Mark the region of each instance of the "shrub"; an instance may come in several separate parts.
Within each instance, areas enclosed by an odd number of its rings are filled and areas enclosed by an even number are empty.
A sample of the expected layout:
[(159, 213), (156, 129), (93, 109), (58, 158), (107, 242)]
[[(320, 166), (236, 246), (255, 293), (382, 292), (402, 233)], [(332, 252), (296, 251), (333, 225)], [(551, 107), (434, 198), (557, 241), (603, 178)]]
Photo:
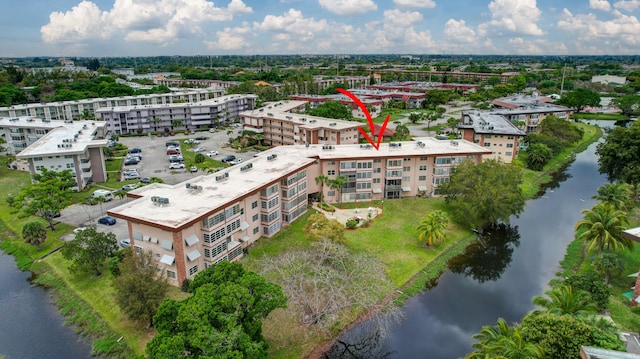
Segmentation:
[(191, 284), (191, 280), (187, 279), (184, 279), (181, 285), (181, 291), (187, 293), (189, 293), (190, 286)]
[(358, 223), (358, 221), (351, 219), (346, 222), (346, 227), (349, 228), (353, 228), (357, 227)]

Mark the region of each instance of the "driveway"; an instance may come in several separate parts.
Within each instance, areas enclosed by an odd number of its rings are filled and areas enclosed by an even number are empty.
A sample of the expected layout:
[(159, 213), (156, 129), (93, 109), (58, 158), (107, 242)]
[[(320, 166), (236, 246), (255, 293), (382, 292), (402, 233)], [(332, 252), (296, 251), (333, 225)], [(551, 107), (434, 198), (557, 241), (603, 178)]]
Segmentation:
[[(95, 205), (75, 204), (66, 208), (61, 211), (61, 215), (57, 220), (78, 227), (95, 227), (98, 232), (114, 233), (118, 240), (129, 237), (126, 222), (119, 220), (112, 226), (97, 223), (98, 219), (106, 215), (106, 211), (124, 203), (129, 199), (124, 199), (115, 199), (111, 201)], [(74, 238), (73, 232), (65, 236), (61, 237), (61, 240), (68, 241)]]

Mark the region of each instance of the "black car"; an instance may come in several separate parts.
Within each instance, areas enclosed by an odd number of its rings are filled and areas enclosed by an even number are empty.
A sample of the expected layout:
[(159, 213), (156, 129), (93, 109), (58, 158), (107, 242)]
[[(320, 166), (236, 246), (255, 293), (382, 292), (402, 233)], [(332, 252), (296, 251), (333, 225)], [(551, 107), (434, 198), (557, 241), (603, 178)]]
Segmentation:
[(234, 160), (237, 158), (233, 155), (228, 155), (224, 157), (220, 160), (220, 161), (224, 163), (226, 163)]
[(139, 148), (134, 148), (132, 149), (131, 149), (127, 152), (130, 153), (140, 153), (143, 151)]
[(114, 217), (108, 216), (107, 216), (100, 218), (98, 221), (98, 223), (108, 225), (113, 225), (116, 223), (116, 219)]

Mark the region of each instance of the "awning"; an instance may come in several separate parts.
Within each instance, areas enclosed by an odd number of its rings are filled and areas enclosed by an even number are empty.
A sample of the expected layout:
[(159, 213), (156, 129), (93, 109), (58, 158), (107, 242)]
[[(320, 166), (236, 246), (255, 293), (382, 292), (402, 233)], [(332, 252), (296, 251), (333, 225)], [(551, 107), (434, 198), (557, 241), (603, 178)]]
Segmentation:
[(187, 246), (191, 246), (195, 244), (199, 241), (198, 237), (195, 235), (189, 235), (185, 240)]
[(382, 189), (380, 188), (373, 188), (372, 191), (374, 193), (382, 193)]
[(249, 228), (249, 224), (247, 222), (243, 221), (242, 221), (240, 225), (240, 229), (243, 230), (247, 230), (245, 229)]
[(167, 255), (163, 255), (160, 261), (160, 263), (166, 264), (169, 265), (173, 265), (175, 259), (174, 256)]
[(193, 261), (197, 259), (201, 256), (200, 252), (197, 250), (193, 250), (195, 251), (192, 251), (187, 254), (187, 259), (188, 257), (189, 261)]
[(244, 235), (244, 236), (240, 238), (241, 243), (242, 242), (246, 242), (250, 240), (250, 237), (248, 235)]
[(427, 191), (427, 186), (418, 186), (418, 190), (421, 191)]
[(229, 242), (227, 246), (228, 250), (230, 250), (240, 245), (241, 243), (233, 240)]
[(411, 188), (408, 186), (403, 186), (402, 189), (403, 192), (407, 192), (411, 191)]
[(151, 243), (157, 244), (158, 242), (158, 238), (151, 237), (150, 240)]
[(144, 236), (143, 239), (145, 241), (150, 241), (150, 236)]
[(172, 250), (173, 248), (173, 241), (171, 240), (163, 239), (161, 242), (161, 247), (164, 249), (168, 250)]

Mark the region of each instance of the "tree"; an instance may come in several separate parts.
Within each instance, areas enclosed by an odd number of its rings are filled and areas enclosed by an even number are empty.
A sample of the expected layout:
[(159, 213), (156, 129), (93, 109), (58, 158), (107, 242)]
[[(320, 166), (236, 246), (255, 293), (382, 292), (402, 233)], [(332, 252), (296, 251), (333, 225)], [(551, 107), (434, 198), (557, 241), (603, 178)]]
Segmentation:
[(342, 199), (341, 196), (341, 192), (342, 188), (347, 181), (347, 178), (344, 176), (339, 176), (334, 179), (330, 179), (328, 183), (329, 187), (335, 191), (339, 191), (338, 194), (338, 202), (340, 203)]
[(22, 235), (24, 242), (33, 245), (35, 245), (37, 250), (40, 251), (40, 245), (45, 242), (47, 237), (47, 233), (45, 227), (40, 222), (36, 221), (30, 221), (25, 224), (22, 229)]
[(417, 123), (423, 119), (423, 116), (419, 113), (413, 112), (408, 116), (408, 120), (413, 124), (415, 124)]
[(559, 286), (545, 292), (548, 297), (540, 296), (535, 296), (532, 301), (534, 305), (544, 308), (543, 311), (537, 309), (534, 313), (548, 312), (557, 315), (563, 315), (568, 314), (574, 316), (585, 316), (597, 313), (597, 305), (592, 299), (588, 291), (580, 290), (576, 290), (572, 287), (565, 284)]
[(566, 93), (556, 102), (558, 103), (574, 109), (578, 112), (580, 112), (587, 106), (596, 107), (600, 106), (600, 97), (597, 92), (581, 88), (579, 88), (572, 91)]
[(628, 185), (625, 183), (617, 182), (612, 183), (607, 183), (600, 187), (597, 191), (598, 194), (592, 197), (592, 198), (602, 202), (607, 203), (619, 210), (626, 211), (632, 207), (631, 198), (631, 192)]
[(118, 249), (116, 237), (114, 233), (107, 233), (97, 232), (94, 227), (89, 227), (75, 234), (75, 239), (65, 243), (62, 248), (61, 252), (64, 258), (73, 262), (71, 268), (73, 272), (84, 271), (94, 271), (96, 276), (100, 276), (102, 274), (100, 270), (106, 259), (108, 258)]
[(206, 157), (201, 153), (197, 153), (194, 157), (194, 162), (197, 163), (203, 163), (205, 161)]
[(316, 184), (321, 186), (320, 196), (320, 200), (322, 204), (322, 202), (324, 195), (324, 185), (328, 185), (330, 180), (331, 179), (327, 176), (323, 174), (316, 176), (315, 179), (314, 178)]
[(594, 272), (588, 272), (578, 275), (572, 275), (565, 279), (564, 284), (571, 286), (575, 290), (583, 290), (589, 292), (593, 301), (596, 305), (598, 311), (603, 311), (607, 309), (609, 304), (610, 289), (604, 282), (601, 276)]
[(169, 287), (163, 272), (158, 273), (157, 263), (150, 252), (135, 253), (129, 249), (129, 253), (126, 254), (119, 266), (120, 275), (113, 279), (113, 283), (116, 301), (121, 309), (130, 319), (148, 322), (149, 327), (153, 325), (152, 320), (165, 296)]
[(520, 188), (522, 181), (522, 174), (520, 168), (494, 160), (487, 160), (477, 164), (470, 160), (463, 162), (453, 169), (448, 183), (441, 184), (437, 187), (437, 191), (445, 196), (446, 202), (450, 204), (455, 218), (473, 228), (480, 230), (487, 224), (499, 221), (508, 222), (511, 215), (518, 216), (524, 208), (525, 202), (525, 197)]
[(71, 188), (76, 185), (70, 170), (65, 170), (60, 172), (52, 171), (43, 168), (40, 174), (36, 173), (32, 177), (35, 182), (20, 188), (20, 193), (15, 197), (9, 196), (7, 200), (11, 206), (19, 210), (21, 217), (33, 215), (43, 218), (48, 222), (51, 230), (55, 230), (54, 216), (67, 206), (71, 200)]
[(472, 344), (476, 350), (465, 357), (469, 359), (482, 358), (525, 358), (529, 359), (538, 358), (545, 358), (544, 351), (541, 346), (524, 340), (520, 328), (509, 326), (503, 318), (499, 318), (495, 326), (483, 326), (480, 332), (473, 335), (473, 338), (478, 341)]
[(545, 144), (538, 143), (534, 144), (530, 144), (526, 151), (526, 156), (525, 161), (527, 168), (536, 171), (541, 171), (548, 162), (549, 160), (553, 158), (553, 151), (548, 147)]
[(557, 315), (550, 313), (537, 314), (529, 313), (523, 320), (521, 326), (521, 332), (525, 341), (538, 344), (545, 351), (545, 358), (550, 359), (580, 358), (580, 348), (583, 346), (593, 346), (605, 349), (618, 350), (624, 350), (621, 342), (615, 334), (610, 334), (590, 325), (579, 319), (570, 315)]
[(149, 356), (155, 358), (175, 358), (187, 355), (192, 358), (267, 358), (267, 345), (262, 335), (262, 320), (277, 308), (285, 308), (287, 300), (279, 286), (269, 282), (256, 273), (244, 270), (241, 264), (223, 261), (199, 273), (194, 277), (189, 290), (193, 295), (185, 300), (179, 301), (165, 299), (160, 306), (154, 318), (154, 323), (158, 333), (147, 345), (146, 351)]
[(396, 140), (404, 140), (409, 136), (410, 132), (409, 128), (406, 125), (400, 124), (398, 125), (397, 125), (391, 139), (395, 141)]
[(392, 304), (380, 302), (382, 293), (387, 293), (393, 286), (384, 273), (383, 265), (375, 259), (358, 252), (352, 252), (346, 247), (328, 240), (322, 240), (312, 244), (308, 249), (292, 250), (283, 253), (276, 257), (268, 257), (262, 260), (261, 266), (263, 274), (281, 284), (294, 310), (298, 311), (303, 324), (328, 332), (334, 325), (350, 320), (355, 313), (374, 312), (381, 310), (391, 310), (398, 307)]
[(582, 220), (578, 221), (575, 226), (575, 230), (578, 234), (577, 239), (583, 241), (582, 251), (584, 260), (587, 254), (596, 250), (598, 255), (604, 250), (610, 250), (617, 251), (626, 248), (633, 249), (633, 241), (622, 237), (621, 232), (627, 228), (628, 222), (628, 218), (624, 212), (617, 210), (609, 204), (600, 203), (595, 205), (592, 209), (581, 211), (584, 215)]
[(622, 112), (622, 114), (628, 116), (638, 111), (638, 106), (640, 106), (640, 96), (636, 94), (629, 94), (614, 98), (611, 102), (614, 106), (618, 107)]
[(608, 252), (602, 253), (593, 260), (592, 264), (596, 272), (600, 273), (605, 275), (605, 284), (608, 285), (610, 280), (611, 274), (615, 276), (619, 275), (623, 272), (624, 268), (624, 262), (616, 253)]
[(630, 128), (626, 128), (618, 126), (609, 131), (606, 137), (606, 141), (598, 144), (596, 151), (598, 155), (599, 172), (605, 174), (610, 182), (621, 181), (631, 185), (633, 190), (634, 199), (638, 201), (638, 186), (640, 183), (640, 156), (637, 155), (640, 153), (640, 122), (635, 120)]
[(347, 242), (344, 233), (344, 229), (342, 224), (335, 220), (329, 220), (323, 213), (315, 213), (308, 218), (304, 228), (304, 232), (306, 236), (315, 241), (323, 239), (327, 239), (334, 242), (344, 244)]
[(558, 140), (562, 146), (574, 143), (581, 139), (583, 135), (583, 131), (570, 122), (555, 116), (546, 116), (537, 128), (541, 134), (549, 136)]
[(427, 246), (433, 246), (434, 242), (444, 242), (445, 238), (445, 231), (449, 223), (449, 219), (446, 213), (440, 210), (437, 210), (430, 213), (422, 219), (418, 227), (418, 241), (426, 241)]
[(424, 103), (426, 108), (434, 109), (441, 105), (445, 105), (449, 100), (453, 94), (450, 90), (442, 90), (434, 89), (436, 90), (431, 90), (425, 93), (425, 101)]
[(450, 129), (451, 127), (452, 132), (455, 132), (458, 124), (460, 121), (460, 120), (453, 117), (451, 117), (447, 120), (447, 124)]
[(318, 105), (314, 108), (310, 108), (305, 111), (310, 115), (315, 116), (337, 119), (351, 119), (352, 115), (351, 110), (347, 107), (339, 102), (330, 100)]

